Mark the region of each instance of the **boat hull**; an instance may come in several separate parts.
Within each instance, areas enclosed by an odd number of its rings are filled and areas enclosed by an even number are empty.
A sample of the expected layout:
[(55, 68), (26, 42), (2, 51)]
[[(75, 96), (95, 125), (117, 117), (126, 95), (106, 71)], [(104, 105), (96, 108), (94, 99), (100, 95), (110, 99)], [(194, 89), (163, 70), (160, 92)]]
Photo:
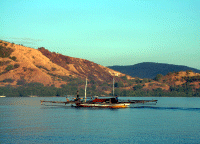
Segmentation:
[(109, 104), (100, 104), (102, 103), (96, 104), (82, 103), (80, 104), (75, 105), (78, 107), (91, 107), (106, 108), (126, 108), (130, 106), (130, 103), (123, 103)]

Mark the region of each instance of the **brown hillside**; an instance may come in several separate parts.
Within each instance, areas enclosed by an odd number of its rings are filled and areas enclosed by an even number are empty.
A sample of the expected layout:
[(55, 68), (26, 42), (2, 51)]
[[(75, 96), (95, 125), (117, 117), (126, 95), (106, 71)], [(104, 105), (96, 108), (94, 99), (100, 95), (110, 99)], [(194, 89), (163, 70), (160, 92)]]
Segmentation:
[[(178, 86), (183, 84), (187, 82), (186, 81), (185, 78), (188, 77), (200, 76), (200, 74), (199, 73), (195, 73), (191, 71), (179, 71), (181, 72), (170, 73), (165, 76), (162, 77), (159, 81), (159, 82), (164, 83), (170, 86), (170, 85), (173, 86)], [(196, 81), (198, 82), (195, 82), (191, 83), (192, 86), (193, 84), (196, 89), (200, 88), (200, 82)]]
[(35, 82), (43, 83), (46, 86), (54, 85), (59, 88), (63, 84), (67, 84), (67, 81), (62, 79), (64, 77), (80, 78), (84, 79), (87, 77), (96, 81), (112, 81), (112, 75), (117, 75), (118, 77), (115, 79), (121, 79), (117, 78), (126, 75), (108, 68), (83, 59), (75, 58), (54, 53), (50, 52), (44, 48), (40, 48), (39, 50), (7, 42), (3, 41), (0, 41), (1, 52), (0, 55), (0, 86), (10, 85), (15, 87), (19, 81), (25, 81), (26, 83)]

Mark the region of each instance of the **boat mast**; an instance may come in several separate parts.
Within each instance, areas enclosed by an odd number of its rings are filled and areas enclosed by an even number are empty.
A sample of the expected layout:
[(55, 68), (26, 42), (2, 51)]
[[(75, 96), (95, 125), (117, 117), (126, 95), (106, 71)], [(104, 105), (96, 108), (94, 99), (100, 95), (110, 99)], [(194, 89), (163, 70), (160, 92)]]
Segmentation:
[(113, 97), (114, 95), (114, 75), (113, 77)]
[(86, 81), (85, 90), (85, 103), (86, 101), (86, 95), (87, 83), (87, 79), (86, 77)]
[(109, 70), (109, 72), (113, 78), (113, 97), (114, 95), (114, 81), (115, 73), (111, 73)]

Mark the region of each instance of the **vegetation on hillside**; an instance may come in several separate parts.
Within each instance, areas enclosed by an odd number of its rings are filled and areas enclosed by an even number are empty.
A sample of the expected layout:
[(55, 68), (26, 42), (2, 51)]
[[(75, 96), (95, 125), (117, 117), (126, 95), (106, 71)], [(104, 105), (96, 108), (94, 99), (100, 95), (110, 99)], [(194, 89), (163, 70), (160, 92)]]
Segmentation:
[(4, 46), (0, 45), (0, 57), (5, 58), (10, 56), (10, 54), (14, 51), (10, 48), (7, 48)]
[[(183, 84), (179, 85), (171, 85), (168, 91), (159, 87), (151, 90), (147, 89), (144, 88), (147, 83), (151, 85), (155, 85), (155, 81), (154, 81), (150, 79), (143, 79), (135, 78), (137, 79), (128, 80), (124, 83), (125, 82), (119, 81), (115, 82), (114, 86), (115, 88), (114, 95), (123, 96), (159, 96), (157, 97), (164, 96), (169, 96), (176, 97), (174, 96), (185, 97), (199, 97), (200, 95), (200, 88), (195, 88), (193, 84), (191, 83), (195, 82), (199, 82), (199, 86), (200, 84), (200, 76), (196, 76), (192, 77), (184, 77), (183, 79), (187, 80)], [(18, 87), (10, 87), (12, 86), (8, 85), (5, 87), (0, 87), (0, 94), (5, 94), (6, 96), (19, 97), (24, 97), (32, 95), (45, 96), (60, 96), (75, 95), (77, 90), (79, 90), (81, 96), (84, 96), (84, 91), (85, 81), (77, 78), (76, 79), (70, 78), (68, 78), (69, 83), (67, 85), (63, 85), (62, 84), (60, 88), (56, 88), (54, 85), (48, 86), (44, 86), (43, 84), (39, 83), (27, 83), (26, 80), (22, 79), (23, 80), (18, 80), (17, 83)], [(87, 96), (92, 96), (96, 95), (101, 96), (112, 96), (113, 94), (112, 87), (112, 83), (107, 83), (103, 82), (101, 83), (97, 83), (93, 80), (89, 80), (88, 83), (87, 92)], [(164, 77), (164, 76), (158, 75), (155, 79), (157, 81), (163, 81)], [(10, 79), (6, 79), (2, 82), (12, 83), (14, 80)], [(130, 89), (126, 89), (129, 85)], [(162, 86), (162, 83), (161, 85), (157, 84), (158, 86)], [(110, 91), (107, 94), (106, 91)], [(159, 78), (161, 76), (163, 79)], [(66, 79), (66, 76), (65, 78), (62, 79)]]
[[(3, 45), (0, 45), (0, 57), (3, 58), (7, 58), (7, 57), (14, 61), (15, 61), (18, 59), (14, 56), (10, 57), (12, 56), (10, 56), (13, 51), (13, 49), (5, 47), (7, 46), (7, 43), (4, 43), (4, 47)], [(0, 61), (0, 66), (4, 63)], [(1, 44), (3, 42), (1, 41), (0, 41)]]

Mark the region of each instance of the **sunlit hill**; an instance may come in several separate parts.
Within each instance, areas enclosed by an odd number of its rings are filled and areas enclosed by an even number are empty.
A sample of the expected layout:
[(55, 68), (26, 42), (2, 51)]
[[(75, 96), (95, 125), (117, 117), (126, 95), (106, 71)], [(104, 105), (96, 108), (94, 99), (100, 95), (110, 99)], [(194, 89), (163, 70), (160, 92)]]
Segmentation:
[[(114, 70), (84, 59), (76, 58), (49, 51), (43, 47), (36, 49), (3, 41), (0, 40), (0, 93), (4, 92), (8, 95), (13, 96), (23, 96), (30, 95), (30, 93), (34, 93), (36, 95), (43, 95), (41, 96), (54, 95), (61, 96), (67, 94), (74, 94), (78, 88), (83, 94), (86, 77), (88, 80), (88, 93), (92, 95), (112, 95), (112, 91), (113, 75), (114, 77), (115, 94), (123, 96), (132, 96), (140, 94), (141, 96), (150, 95), (160, 96), (175, 92), (184, 94), (184, 96), (189, 94), (192, 96), (199, 96), (200, 80), (200, 74), (189, 71), (183, 71), (170, 73), (165, 76), (157, 75), (154, 80), (152, 79), (143, 78), (143, 79), (130, 76)], [(40, 89), (33, 89), (40, 85)], [(40, 90), (45, 87), (45, 90)], [(11, 88), (13, 92), (9, 91)]]

